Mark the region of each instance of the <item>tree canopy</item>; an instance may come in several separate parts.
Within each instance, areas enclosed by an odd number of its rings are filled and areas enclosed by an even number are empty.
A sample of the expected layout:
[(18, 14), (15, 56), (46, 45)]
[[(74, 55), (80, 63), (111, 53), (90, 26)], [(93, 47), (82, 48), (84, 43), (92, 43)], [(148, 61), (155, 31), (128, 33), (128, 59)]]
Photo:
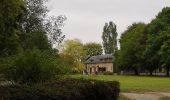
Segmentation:
[(84, 48), (86, 55), (87, 58), (92, 56), (101, 55), (103, 51), (102, 49), (102, 45), (97, 43), (86, 43), (84, 46)]
[(117, 48), (117, 30), (116, 25), (112, 22), (110, 21), (109, 23), (105, 23), (105, 25), (103, 29), (102, 37), (103, 41), (103, 46), (105, 54), (114, 54), (116, 52)]
[(58, 17), (51, 16), (47, 16), (48, 10), (45, 4), (46, 0), (1, 0), (0, 3), (0, 74), (9, 80), (17, 82), (29, 83), (33, 82), (42, 81), (48, 79), (57, 75), (61, 74), (65, 68), (66, 64), (64, 64), (64, 60), (57, 54), (57, 50), (52, 47), (55, 44), (60, 44), (66, 36), (62, 32), (62, 27), (64, 26), (64, 22), (67, 18), (64, 16), (56, 16)]
[(147, 70), (152, 76), (153, 71), (157, 70), (159, 68), (165, 68), (166, 70), (167, 76), (169, 76), (170, 65), (169, 64), (170, 59), (168, 58), (170, 57), (169, 50), (170, 30), (170, 7), (164, 7), (161, 12), (157, 15), (155, 19), (153, 19), (150, 23), (146, 25), (141, 23), (135, 24), (134, 24), (125, 31), (122, 36), (120, 40), (120, 49), (118, 52), (118, 54), (117, 61), (120, 68), (129, 68), (142, 69)]
[(22, 20), (24, 15), (25, 9), (24, 1), (22, 0), (1, 0), (0, 5), (0, 55), (8, 55), (15, 54), (17, 52), (19, 45), (19, 34), (21, 34), (22, 33), (21, 28), (22, 25), (21, 24)]
[(83, 69), (83, 63), (85, 55), (84, 46), (83, 48), (83, 43), (81, 43), (81, 41), (77, 39), (73, 39), (75, 40), (67, 40), (63, 42), (65, 43), (63, 43), (60, 51), (61, 53), (62, 54), (68, 57), (69, 57), (73, 58), (69, 60), (72, 60), (75, 67), (75, 70), (79, 70), (78, 71)]
[(145, 28), (145, 24), (141, 23), (135, 23), (133, 24), (131, 25), (133, 26), (129, 26), (127, 30), (123, 33), (120, 41), (120, 46), (119, 55), (117, 59), (119, 66), (123, 69), (129, 69), (134, 70), (136, 74), (138, 74), (138, 70), (141, 66), (142, 60), (142, 54), (144, 47), (142, 43), (142, 42), (144, 38), (144, 34), (143, 32)]
[[(146, 30), (147, 38), (146, 43), (146, 47), (144, 53), (146, 60), (145, 58), (146, 62), (145, 63), (147, 64), (147, 68), (151, 69), (149, 70), (152, 71), (153, 71), (159, 67), (163, 66), (162, 65), (162, 60), (160, 59), (164, 58), (162, 54), (163, 53), (158, 53), (163, 50), (160, 48), (163, 48), (169, 40), (170, 39), (169, 36), (170, 32), (169, 34), (170, 22), (170, 8), (168, 7), (164, 8), (163, 8), (161, 12), (156, 16), (156, 18), (151, 21), (152, 22), (148, 24)], [(167, 75), (169, 76), (169, 67), (166, 67), (167, 71)], [(163, 65), (166, 65), (164, 62)], [(170, 56), (169, 54), (168, 56)], [(166, 56), (165, 57), (166, 59)]]

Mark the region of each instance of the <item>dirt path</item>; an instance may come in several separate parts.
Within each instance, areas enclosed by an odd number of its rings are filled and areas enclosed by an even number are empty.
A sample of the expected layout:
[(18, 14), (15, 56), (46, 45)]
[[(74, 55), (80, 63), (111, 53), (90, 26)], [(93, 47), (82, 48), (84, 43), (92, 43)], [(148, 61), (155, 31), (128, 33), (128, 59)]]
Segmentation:
[(160, 92), (147, 92), (145, 93), (120, 93), (123, 95), (133, 100), (160, 100), (161, 97), (166, 97), (166, 96), (170, 97), (170, 93)]

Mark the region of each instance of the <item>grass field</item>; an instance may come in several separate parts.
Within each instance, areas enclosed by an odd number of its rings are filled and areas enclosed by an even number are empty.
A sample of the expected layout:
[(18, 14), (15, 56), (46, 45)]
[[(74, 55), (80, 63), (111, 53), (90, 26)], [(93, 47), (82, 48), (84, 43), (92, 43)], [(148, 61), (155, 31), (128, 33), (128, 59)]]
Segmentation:
[(73, 75), (70, 77), (78, 78), (93, 79), (98, 80), (111, 81), (115, 81), (115, 80), (120, 82), (120, 87), (122, 92), (170, 92), (170, 78), (162, 77), (157, 77), (141, 76), (121, 76), (105, 75)]

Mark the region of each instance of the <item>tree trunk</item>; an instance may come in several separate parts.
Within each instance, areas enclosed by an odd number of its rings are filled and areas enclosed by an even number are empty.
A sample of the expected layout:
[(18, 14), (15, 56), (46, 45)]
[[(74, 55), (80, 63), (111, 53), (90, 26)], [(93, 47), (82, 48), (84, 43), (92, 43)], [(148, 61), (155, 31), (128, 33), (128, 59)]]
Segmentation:
[(135, 75), (139, 75), (139, 73), (137, 69), (134, 69)]
[(170, 68), (169, 67), (165, 68), (167, 69), (166, 72), (166, 76), (169, 77), (170, 73), (169, 74)]
[(153, 71), (150, 70), (149, 73), (150, 77), (151, 76), (153, 75)]

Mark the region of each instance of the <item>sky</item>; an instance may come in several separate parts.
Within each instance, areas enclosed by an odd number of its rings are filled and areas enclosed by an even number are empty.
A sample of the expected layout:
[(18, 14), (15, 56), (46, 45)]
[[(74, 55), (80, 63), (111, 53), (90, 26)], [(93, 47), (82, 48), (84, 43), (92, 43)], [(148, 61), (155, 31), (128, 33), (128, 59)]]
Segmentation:
[(128, 26), (135, 22), (141, 22), (148, 23), (165, 7), (170, 7), (170, 0), (49, 0), (48, 4), (47, 4), (49, 11), (50, 9), (49, 15), (52, 16), (66, 15), (67, 19), (65, 22), (65, 26), (63, 28), (63, 32), (66, 36), (65, 40), (66, 39), (76, 39), (74, 38), (80, 39), (83, 43), (94, 42), (98, 43), (102, 43), (102, 38), (101, 38), (103, 30), (103, 26), (104, 26), (106, 22), (112, 21), (116, 24), (119, 37), (120, 37), (121, 33), (125, 31), (126, 30)]

